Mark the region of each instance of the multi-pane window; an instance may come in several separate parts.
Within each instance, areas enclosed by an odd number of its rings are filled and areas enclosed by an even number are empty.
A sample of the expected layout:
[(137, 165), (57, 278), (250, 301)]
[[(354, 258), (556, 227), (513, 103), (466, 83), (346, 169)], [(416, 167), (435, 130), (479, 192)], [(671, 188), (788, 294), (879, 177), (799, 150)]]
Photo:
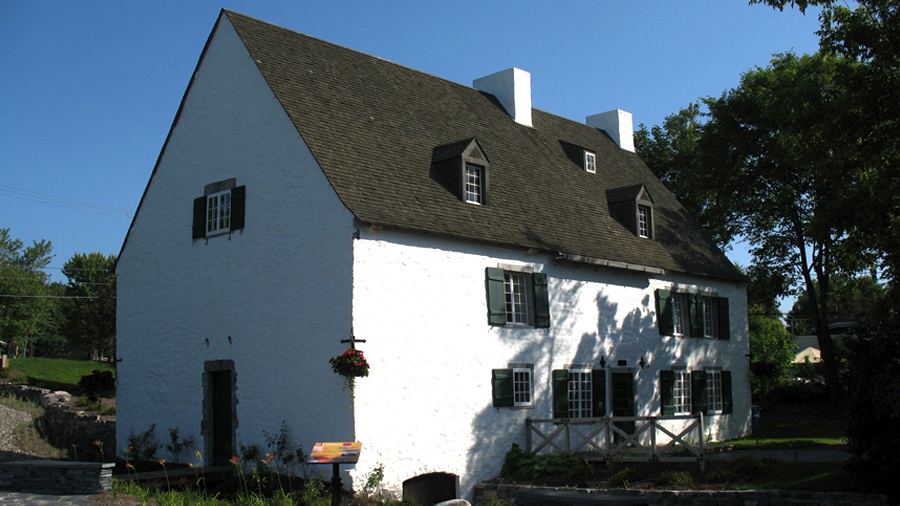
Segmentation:
[(229, 231), (231, 226), (231, 190), (212, 194), (207, 196), (207, 208), (206, 231), (207, 235), (222, 231)]
[(673, 335), (685, 335), (689, 334), (689, 328), (688, 330), (689, 321), (687, 317), (688, 307), (687, 295), (678, 293), (676, 294), (672, 294), (671, 302), (672, 306), (672, 313)]
[(532, 369), (528, 368), (513, 368), (513, 390), (514, 406), (519, 407), (532, 406)]
[(674, 370), (674, 386), (673, 391), (674, 409), (675, 415), (684, 414), (691, 414), (691, 380), (689, 372), (684, 369)]
[(594, 152), (584, 151), (584, 167), (586, 172), (592, 173), (596, 173), (596, 156)]
[(592, 395), (592, 376), (590, 370), (569, 370), (568, 395), (568, 412), (570, 418), (589, 418), (593, 416)]
[(722, 381), (722, 372), (719, 370), (706, 370), (707, 408), (708, 412), (713, 413), (721, 413), (724, 409), (724, 403)]
[(644, 205), (638, 205), (638, 236), (644, 238), (651, 238), (651, 208)]
[(507, 321), (509, 323), (521, 323), (526, 324), (530, 322), (529, 318), (528, 285), (527, 287), (528, 275), (524, 273), (514, 272), (508, 272), (504, 273)]
[(710, 297), (703, 297), (702, 304), (704, 337), (713, 338), (717, 338), (717, 333), (718, 323), (716, 318), (717, 308), (715, 299)]
[(484, 168), (477, 165), (467, 163), (465, 171), (465, 198), (466, 202), (478, 204), (484, 204)]

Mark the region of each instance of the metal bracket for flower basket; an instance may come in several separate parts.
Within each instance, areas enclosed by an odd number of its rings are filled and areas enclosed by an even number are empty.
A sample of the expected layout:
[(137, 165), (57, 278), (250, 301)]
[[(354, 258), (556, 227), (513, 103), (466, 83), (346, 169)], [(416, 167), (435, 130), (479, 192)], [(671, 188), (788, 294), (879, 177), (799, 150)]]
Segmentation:
[(313, 464), (332, 464), (333, 468), (332, 487), (332, 506), (342, 506), (342, 481), (339, 468), (340, 464), (357, 464), (361, 452), (362, 442), (346, 442), (326, 443), (316, 442), (309, 456), (308, 463)]

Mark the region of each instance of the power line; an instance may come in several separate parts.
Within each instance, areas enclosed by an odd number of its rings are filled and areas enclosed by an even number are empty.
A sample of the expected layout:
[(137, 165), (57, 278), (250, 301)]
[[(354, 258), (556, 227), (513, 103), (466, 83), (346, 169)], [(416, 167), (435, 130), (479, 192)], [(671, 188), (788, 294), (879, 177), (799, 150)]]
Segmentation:
[(28, 295), (0, 294), (0, 298), (28, 298), (51, 299), (96, 299), (99, 297), (91, 296), (61, 296), (39, 295)]
[(120, 216), (127, 218), (134, 213), (124, 209), (90, 203), (73, 199), (2, 185), (0, 185), (0, 195), (3, 195), (28, 201), (52, 205), (67, 208), (101, 214)]

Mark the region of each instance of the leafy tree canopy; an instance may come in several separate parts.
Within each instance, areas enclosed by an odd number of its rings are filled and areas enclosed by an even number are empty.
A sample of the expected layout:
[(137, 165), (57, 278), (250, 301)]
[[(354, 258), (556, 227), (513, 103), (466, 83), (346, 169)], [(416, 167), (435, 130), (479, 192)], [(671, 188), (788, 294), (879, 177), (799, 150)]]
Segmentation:
[(22, 241), (11, 236), (8, 228), (0, 228), (0, 340), (10, 343), (15, 342), (25, 346), (27, 340), (33, 343), (42, 337), (54, 334), (56, 321), (53, 317), (55, 309), (55, 300), (45, 298), (48, 276), (41, 269), (48, 265), (52, 258), (52, 247), (49, 241), (33, 241), (33, 245), (25, 247)]

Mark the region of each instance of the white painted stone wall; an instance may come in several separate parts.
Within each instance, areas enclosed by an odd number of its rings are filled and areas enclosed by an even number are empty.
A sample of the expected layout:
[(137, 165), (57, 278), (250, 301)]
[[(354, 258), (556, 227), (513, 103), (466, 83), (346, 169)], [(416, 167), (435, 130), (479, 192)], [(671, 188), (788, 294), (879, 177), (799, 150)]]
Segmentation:
[[(128, 434), (143, 432), (154, 422), (158, 439), (167, 441), (169, 428), (179, 428), (183, 438), (193, 437), (202, 450), (201, 428), (203, 397), (202, 375), (205, 361), (228, 359), (235, 361), (238, 424), (236, 436), (238, 444), (264, 444), (263, 432), (276, 433), (284, 419), (292, 437), (309, 451), (314, 440), (343, 440), (353, 435), (352, 404), (342, 390), (342, 381), (331, 372), (327, 359), (343, 350), (339, 340), (350, 336), (353, 217), (336, 196), (297, 131), (270, 90), (227, 19), (222, 19), (196, 74), (182, 110), (146, 192), (118, 264), (118, 433), (118, 448), (125, 449)], [(241, 232), (192, 242), (192, 200), (203, 195), (205, 185), (234, 177), (246, 190), (246, 228)]]
[[(438, 238), (359, 227), (359, 240), (351, 213), (340, 203), (300, 136), (269, 89), (227, 19), (222, 19), (204, 56), (131, 229), (118, 264), (118, 446), (126, 449), (128, 434), (142, 432), (155, 422), (160, 440), (174, 427), (201, 444), (204, 362), (227, 359), (236, 362), (238, 443), (264, 445), (263, 430), (274, 434), (285, 420), (292, 438), (309, 451), (314, 441), (363, 441), (362, 462), (351, 471), (357, 490), (372, 467), (385, 465), (387, 485), (397, 491), (404, 480), (425, 472), (442, 471), (460, 474), (462, 495), (469, 496), (474, 483), (496, 475), (512, 442), (524, 443), (524, 419), (551, 417), (550, 372), (574, 363), (595, 364), (601, 355), (611, 364), (625, 359), (632, 368), (643, 355), (650, 366), (635, 373), (639, 415), (659, 412), (658, 373), (674, 363), (691, 367), (714, 365), (733, 371), (735, 415), (711, 417), (714, 438), (744, 434), (749, 422), (746, 301), (743, 287), (731, 283), (674, 276), (650, 278), (642, 274), (553, 262), (552, 257)], [(492, 327), (487, 324), (484, 270), (502, 263), (530, 266), (549, 275), (552, 320), (550, 329)], [(732, 339), (727, 342), (660, 337), (655, 322), (654, 290), (674, 283), (712, 290), (730, 299)], [(192, 205), (207, 184), (234, 177), (247, 188), (246, 227), (240, 234), (191, 241)], [(491, 396), (491, 370), (513, 362), (534, 363), (535, 407), (530, 409), (494, 409)], [(343, 350), (352, 328), (370, 362), (371, 376), (357, 381), (355, 403), (327, 362)]]
[[(552, 418), (551, 371), (572, 364), (596, 364), (602, 355), (610, 365), (624, 359), (634, 369), (637, 415), (659, 415), (659, 371), (680, 364), (688, 367), (717, 366), (733, 371), (734, 414), (708, 416), (713, 439), (736, 437), (747, 432), (750, 411), (746, 303), (744, 288), (734, 283), (669, 276), (649, 278), (645, 274), (570, 264), (556, 264), (549, 256), (452, 241), (385, 231), (364, 231), (354, 245), (354, 328), (371, 365), (370, 376), (356, 382), (356, 436), (364, 443), (363, 458), (353, 474), (360, 480), (376, 465), (384, 464), (387, 484), (399, 491), (402, 481), (426, 472), (449, 472), (461, 476), (461, 494), (467, 497), (476, 482), (498, 475), (506, 452), (514, 442), (525, 447), (525, 418)], [(551, 329), (492, 327), (487, 324), (485, 268), (503, 264), (523, 265), (548, 274), (551, 309)], [(728, 342), (660, 336), (656, 322), (654, 290), (674, 284), (715, 291), (730, 299), (732, 339)], [(534, 363), (534, 409), (492, 408), (491, 370), (513, 363)], [(645, 370), (635, 366), (642, 356), (649, 363)]]

